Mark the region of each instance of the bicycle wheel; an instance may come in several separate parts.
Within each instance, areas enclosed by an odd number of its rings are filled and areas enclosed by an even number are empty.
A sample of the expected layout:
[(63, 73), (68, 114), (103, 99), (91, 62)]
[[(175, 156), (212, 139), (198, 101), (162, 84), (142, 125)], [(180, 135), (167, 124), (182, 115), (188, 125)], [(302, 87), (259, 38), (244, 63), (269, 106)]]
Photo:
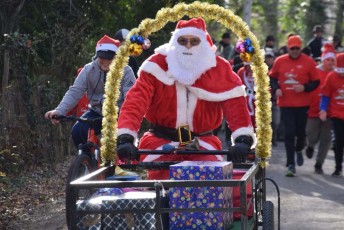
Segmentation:
[(66, 218), (68, 229), (75, 229), (76, 205), (76, 201), (80, 199), (86, 199), (90, 197), (93, 193), (93, 189), (80, 189), (76, 190), (70, 188), (70, 182), (88, 174), (92, 172), (96, 169), (93, 163), (92, 165), (92, 160), (89, 156), (85, 154), (80, 155), (76, 156), (69, 169), (68, 175), (67, 177), (65, 195), (66, 195), (65, 202), (66, 214)]
[(272, 202), (271, 201), (267, 201), (263, 203), (262, 210), (263, 228), (263, 230), (273, 230), (274, 228), (274, 206)]

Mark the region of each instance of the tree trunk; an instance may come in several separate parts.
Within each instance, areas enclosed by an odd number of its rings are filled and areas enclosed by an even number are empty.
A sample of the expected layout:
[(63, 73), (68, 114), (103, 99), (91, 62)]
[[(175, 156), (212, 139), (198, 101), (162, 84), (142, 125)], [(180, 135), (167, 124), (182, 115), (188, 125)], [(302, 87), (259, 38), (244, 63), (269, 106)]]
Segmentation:
[(341, 40), (343, 36), (343, 27), (342, 27), (344, 19), (343, 17), (344, 7), (344, 0), (338, 0), (338, 5), (336, 15), (335, 30), (335, 34), (337, 34), (338, 35)]
[(8, 122), (9, 124), (8, 103), (8, 99), (9, 73), (10, 59), (9, 54), (9, 50), (5, 48), (4, 53), (4, 64), (3, 68), (2, 85), (1, 103), (2, 105), (2, 120), (1, 124), (2, 132), (4, 136), (5, 147), (8, 147), (9, 141)]
[(247, 24), (250, 28), (251, 15), (252, 11), (252, 0), (245, 0), (244, 3), (243, 15), (243, 19)]
[[(259, 0), (259, 3), (262, 5), (264, 14), (265, 22), (266, 22), (262, 28), (265, 35), (277, 35), (278, 33), (278, 8), (279, 0)], [(278, 36), (275, 36), (276, 43), (275, 43), (277, 46), (278, 42)]]

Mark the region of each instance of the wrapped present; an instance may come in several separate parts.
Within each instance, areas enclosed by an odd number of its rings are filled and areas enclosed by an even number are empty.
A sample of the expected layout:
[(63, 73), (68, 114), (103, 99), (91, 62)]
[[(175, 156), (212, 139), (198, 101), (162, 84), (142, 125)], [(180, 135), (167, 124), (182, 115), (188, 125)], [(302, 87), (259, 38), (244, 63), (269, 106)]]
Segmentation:
[[(157, 228), (155, 226), (156, 220), (154, 212), (140, 213), (136, 213), (133, 211), (132, 213), (118, 214), (103, 214), (102, 216), (99, 214), (78, 214), (78, 220), (77, 225), (78, 229), (95, 229), (93, 230), (102, 229), (115, 229), (119, 230), (136, 229), (149, 229), (153, 230)], [(98, 196), (85, 201), (81, 201), (77, 202), (77, 211), (97, 211), (104, 210), (108, 211), (115, 210), (132, 209), (130, 210), (139, 209), (154, 209), (156, 202), (156, 193), (152, 191), (131, 191), (116, 195), (112, 195)]]
[[(169, 192), (170, 201), (169, 204), (170, 208), (232, 208), (232, 187), (170, 187)], [(233, 168), (232, 162), (200, 161), (186, 161), (170, 166), (170, 180), (218, 180), (231, 179)], [(170, 229), (226, 229), (232, 224), (232, 212), (205, 212), (171, 212), (169, 225)]]
[(92, 198), (98, 197), (101, 196), (111, 196), (120, 195), (124, 193), (122, 189), (118, 188), (100, 188), (102, 189), (98, 189), (92, 196)]

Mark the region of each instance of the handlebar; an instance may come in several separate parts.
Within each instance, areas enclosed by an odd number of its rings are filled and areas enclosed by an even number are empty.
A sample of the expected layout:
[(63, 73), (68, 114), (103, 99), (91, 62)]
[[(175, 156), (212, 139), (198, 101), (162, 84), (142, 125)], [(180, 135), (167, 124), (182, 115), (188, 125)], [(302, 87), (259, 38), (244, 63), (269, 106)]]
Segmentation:
[(60, 115), (54, 115), (53, 114), (52, 119), (59, 120), (60, 122), (73, 121), (78, 121), (84, 123), (90, 124), (91, 125), (99, 121), (102, 121), (103, 117), (88, 118), (75, 116), (71, 115), (70, 116)]
[[(210, 155), (225, 155), (230, 158), (233, 156), (235, 149), (232, 145), (228, 150), (192, 150), (172, 149), (171, 151), (161, 150), (150, 150), (142, 149), (137, 151), (136, 154), (140, 154), (138, 155), (145, 154), (159, 155), (168, 154), (179, 154), (183, 155), (187, 154)], [(125, 169), (140, 169), (138, 168), (154, 170), (169, 169), (169, 166), (180, 162), (170, 161), (159, 161), (157, 162), (137, 162), (133, 164), (129, 162), (122, 164), (118, 165), (122, 168)], [(237, 160), (233, 161), (236, 164), (245, 164), (245, 159), (238, 161)], [(250, 155), (254, 157), (255, 152), (253, 148), (248, 155)]]
[[(123, 164), (117, 165), (121, 168), (124, 169), (135, 170), (139, 169), (158, 170), (168, 170), (170, 166), (181, 162), (179, 161), (158, 161), (156, 162), (137, 162), (137, 164)], [(238, 163), (239, 162), (233, 162), (235, 166), (239, 166), (242, 168), (248, 168), (250, 167), (252, 163), (246, 163), (242, 162)]]
[[(142, 155), (147, 154), (154, 155), (173, 154), (178, 154), (183, 155), (187, 154), (206, 155), (227, 155), (232, 154), (235, 150), (234, 146), (231, 146), (227, 149), (229, 150), (195, 150), (175, 149), (170, 150), (172, 151), (160, 150), (155, 150), (141, 149), (136, 152), (136, 154)], [(255, 154), (255, 150), (253, 149), (251, 149), (249, 154)]]
[[(189, 155), (224, 155), (236, 163), (244, 163), (247, 158), (233, 158), (236, 150), (234, 146), (230, 146), (227, 150), (188, 150), (175, 148), (159, 150), (153, 150), (143, 149), (137, 150), (136, 154), (140, 155), (144, 154), (155, 155), (162, 155), (166, 154), (175, 155), (179, 154), (182, 155), (188, 154)], [(129, 169), (141, 168), (156, 169), (167, 169), (171, 165), (179, 162), (171, 162), (167, 161), (167, 162), (162, 161), (156, 162), (137, 162), (131, 165), (130, 161), (123, 164), (118, 165), (122, 168)], [(255, 150), (252, 148), (247, 156), (248, 159), (254, 160), (255, 156)]]

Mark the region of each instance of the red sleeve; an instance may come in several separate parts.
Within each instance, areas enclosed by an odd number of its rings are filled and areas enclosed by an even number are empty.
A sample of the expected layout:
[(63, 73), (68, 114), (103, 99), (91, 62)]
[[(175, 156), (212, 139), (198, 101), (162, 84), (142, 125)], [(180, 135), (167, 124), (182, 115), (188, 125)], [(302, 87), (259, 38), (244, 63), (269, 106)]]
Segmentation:
[(155, 91), (156, 78), (150, 74), (142, 71), (139, 77), (132, 88), (128, 92), (126, 98), (122, 107), (120, 111), (118, 122), (118, 129), (124, 128), (128, 129), (134, 132), (138, 132), (144, 115), (146, 112), (150, 104)]
[(76, 111), (76, 115), (79, 116), (81, 116), (87, 109), (88, 111), (88, 105), (89, 103), (86, 92), (85, 94), (79, 101), (77, 105)]
[(226, 100), (222, 104), (224, 116), (226, 119), (228, 123), (228, 125), (232, 132), (235, 132), (237, 129), (245, 127), (252, 127), (251, 119), (247, 106), (247, 102), (245, 97), (241, 96), (241, 97), (234, 98)]
[(319, 76), (318, 70), (317, 70), (315, 62), (311, 59), (311, 61), (309, 65), (310, 69), (309, 72), (310, 76), (309, 77), (310, 81), (315, 81), (320, 79)]
[(329, 97), (331, 96), (331, 84), (332, 74), (330, 73), (326, 79), (324, 85), (322, 89), (322, 95)]
[(66, 116), (76, 115), (77, 113), (77, 109), (78, 105), (74, 106), (67, 114), (66, 112)]
[(277, 58), (274, 63), (271, 70), (269, 71), (268, 75), (272, 78), (278, 79), (279, 75), (279, 65), (280, 61), (279, 60), (281, 59)]
[(242, 82), (243, 82), (244, 71), (244, 67), (241, 67), (238, 71), (238, 73), (237, 73)]

